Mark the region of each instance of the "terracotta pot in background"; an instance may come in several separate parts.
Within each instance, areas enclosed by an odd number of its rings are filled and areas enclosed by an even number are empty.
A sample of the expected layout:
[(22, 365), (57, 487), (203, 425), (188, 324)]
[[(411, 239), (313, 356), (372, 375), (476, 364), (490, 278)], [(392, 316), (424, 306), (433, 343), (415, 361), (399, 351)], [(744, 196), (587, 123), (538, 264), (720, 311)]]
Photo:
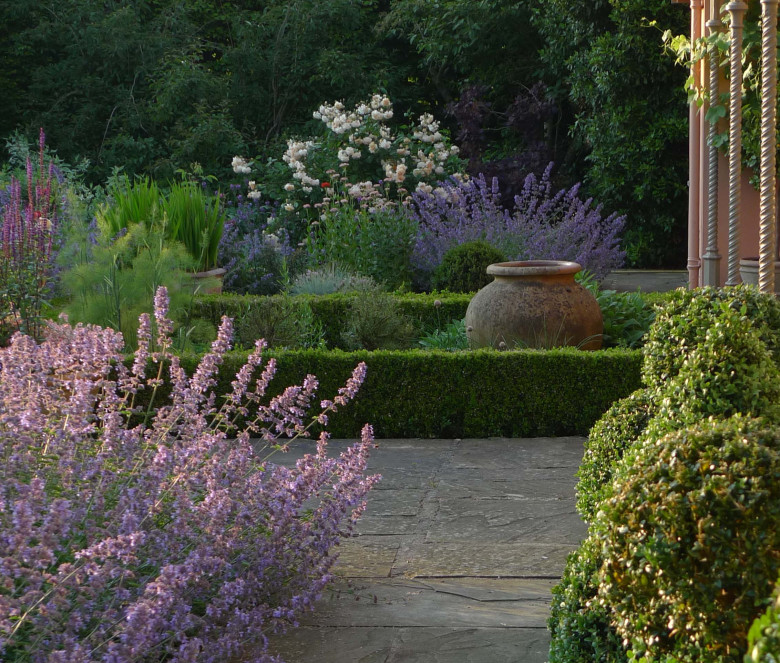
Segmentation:
[(192, 274), (196, 287), (199, 285), (198, 294), (221, 294), (223, 278), (226, 272), (225, 268), (216, 268), (211, 270)]
[(595, 298), (573, 279), (582, 266), (574, 262), (538, 260), (498, 263), (488, 266), (487, 273), (494, 276), (494, 281), (483, 288), (474, 296), (467, 309), (465, 321), (468, 339), (472, 347), (490, 347), (511, 349), (516, 347), (545, 348), (564, 346), (576, 346), (586, 350), (598, 350), (602, 345), (603, 324), (600, 308)]

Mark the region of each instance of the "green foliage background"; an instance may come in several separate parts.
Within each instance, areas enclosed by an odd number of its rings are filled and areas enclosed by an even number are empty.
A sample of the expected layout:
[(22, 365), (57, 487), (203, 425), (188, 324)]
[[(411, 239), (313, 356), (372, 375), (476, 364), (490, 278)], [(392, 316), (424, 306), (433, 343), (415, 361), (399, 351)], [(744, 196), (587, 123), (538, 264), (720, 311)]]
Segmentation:
[(119, 165), (127, 173), (166, 178), (196, 162), (221, 179), (233, 176), (228, 166), (235, 153), (258, 158), (259, 164), (280, 156), (280, 141), (288, 135), (309, 135), (316, 129), (310, 113), (323, 101), (341, 99), (348, 105), (379, 89), (391, 95), (397, 118), (430, 110), (444, 120), (446, 107), (469, 84), (483, 84), (495, 116), (491, 121), (489, 158), (509, 157), (518, 146), (501, 127), (506, 118), (497, 112), (541, 79), (558, 105), (557, 117), (544, 130), (563, 182), (584, 181), (586, 191), (611, 211), (628, 213), (627, 245), (632, 265), (682, 265), (686, 219), (685, 190), (687, 178), (685, 72), (663, 53), (661, 35), (664, 29), (685, 33), (689, 12), (664, 0), (597, 0), (573, 3), (565, 0), (239, 0), (227, 4), (213, 0), (135, 0), (131, 2), (84, 0), (20, 0), (0, 4), (0, 22), (7, 37), (0, 55), (0, 137), (19, 130), (31, 139), (42, 125), (59, 156), (72, 163), (89, 158), (88, 179), (100, 183)]

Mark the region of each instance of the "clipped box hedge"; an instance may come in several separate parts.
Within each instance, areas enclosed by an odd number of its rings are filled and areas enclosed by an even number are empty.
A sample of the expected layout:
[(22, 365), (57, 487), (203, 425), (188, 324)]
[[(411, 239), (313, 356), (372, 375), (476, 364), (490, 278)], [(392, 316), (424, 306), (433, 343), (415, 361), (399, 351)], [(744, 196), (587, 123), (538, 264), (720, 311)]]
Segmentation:
[[(567, 348), (546, 351), (526, 350), (503, 352), (485, 350), (451, 353), (439, 351), (360, 351), (352, 352), (316, 350), (268, 351), (266, 357), (275, 357), (279, 366), (268, 396), (274, 396), (288, 386), (301, 383), (307, 373), (316, 375), (320, 383), (318, 397), (332, 399), (359, 361), (367, 363), (367, 378), (356, 399), (331, 417), (328, 429), (334, 437), (355, 438), (365, 423), (373, 424), (376, 436), (382, 438), (467, 438), (501, 436), (510, 437), (584, 435), (613, 402), (627, 396), (640, 387), (641, 354), (637, 351), (617, 350), (586, 352)], [(228, 393), (231, 382), (248, 355), (244, 352), (228, 353), (220, 370), (218, 394)], [(200, 358), (184, 355), (181, 365), (191, 374)]]

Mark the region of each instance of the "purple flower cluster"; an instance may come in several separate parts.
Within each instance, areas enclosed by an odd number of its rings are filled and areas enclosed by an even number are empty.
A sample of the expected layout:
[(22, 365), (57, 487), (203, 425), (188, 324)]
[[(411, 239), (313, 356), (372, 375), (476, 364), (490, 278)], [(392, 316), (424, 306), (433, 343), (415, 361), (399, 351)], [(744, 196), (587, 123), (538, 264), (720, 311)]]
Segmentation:
[(218, 251), (218, 263), (227, 270), (223, 282), (226, 290), (243, 294), (256, 294), (261, 295), (274, 294), (280, 290), (280, 275), (283, 259), (294, 253), (285, 230), (281, 229), (274, 233), (270, 232), (269, 224), (273, 219), (274, 209), (267, 204), (255, 200), (242, 198), (227, 208), (229, 217), (225, 225)]
[[(316, 452), (305, 456), (291, 469), (271, 464), (263, 454), (285, 434), (307, 435), (303, 417), (318, 385), (313, 376), (264, 405), (264, 393), (276, 367), (269, 361), (258, 378), (264, 344), (259, 341), (222, 406), (217, 407), (211, 387), (229, 341), (230, 323), (226, 318), (212, 347), (190, 379), (169, 351), (166, 292), (155, 298), (158, 348), (151, 351), (151, 320), (143, 316), (137, 359), (129, 370), (122, 362), (123, 338), (116, 331), (90, 326), (51, 325), (43, 343), (18, 333), (0, 354), (0, 572), (0, 659), (10, 661), (96, 662), (257, 660), (279, 661), (268, 653), (268, 636), (295, 624), (296, 615), (312, 606), (330, 577), (339, 538), (349, 533), (365, 507), (365, 498), (378, 477), (364, 475), (373, 441), (371, 426), (365, 426), (361, 440), (335, 459), (327, 456), (327, 433), (321, 434)], [(171, 404), (148, 410), (147, 424), (130, 425), (130, 415), (144, 415), (134, 401), (139, 390), (157, 391), (164, 366), (170, 374)], [(366, 371), (361, 364), (336, 399), (341, 404), (354, 395)], [(148, 362), (157, 366), (154, 378), (144, 377)], [(233, 423), (240, 416), (250, 421), (239, 431)], [(311, 421), (327, 417), (328, 406)]]
[(0, 222), (0, 327), (8, 325), (15, 330), (22, 330), (35, 336), (41, 332), (41, 308), (52, 269), (52, 252), (57, 220), (57, 209), (52, 193), (53, 163), (44, 164), (45, 135), (42, 128), (39, 135), (39, 160), (37, 172), (28, 155), (26, 167), (26, 197), (22, 191), (22, 183), (13, 176), (3, 201)]
[(551, 163), (540, 179), (531, 173), (526, 177), (521, 193), (514, 198), (514, 208), (511, 212), (503, 207), (496, 177), (489, 186), (483, 174), (467, 181), (449, 180), (430, 193), (416, 192), (407, 212), (417, 221), (419, 228), (412, 259), (415, 268), (429, 274), (441, 261), (447, 250), (466, 241), (483, 240), (503, 250), (511, 260), (546, 259), (571, 260), (579, 263), (599, 278), (623, 263), (625, 252), (619, 247), (619, 236), (626, 218), (615, 213), (603, 218), (601, 206), (593, 206), (593, 199), (581, 200), (578, 185), (554, 193), (550, 176), (552, 168)]

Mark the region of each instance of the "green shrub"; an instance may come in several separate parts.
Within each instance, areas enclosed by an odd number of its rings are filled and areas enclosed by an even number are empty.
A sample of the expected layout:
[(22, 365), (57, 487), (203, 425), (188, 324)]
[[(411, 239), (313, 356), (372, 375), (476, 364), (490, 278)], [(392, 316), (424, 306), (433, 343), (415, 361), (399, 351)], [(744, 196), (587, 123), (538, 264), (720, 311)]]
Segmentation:
[(616, 402), (594, 425), (585, 444), (585, 453), (577, 475), (579, 479), (576, 490), (577, 494), (577, 508), (586, 521), (593, 522), (601, 502), (609, 494), (609, 486), (615, 467), (628, 447), (637, 441), (646, 428), (655, 410), (652, 394), (646, 389), (640, 389), (626, 398)]
[(273, 348), (314, 348), (322, 346), (324, 333), (321, 326), (315, 321), (310, 305), (306, 300), (284, 296), (267, 298), (264, 306), (249, 306), (236, 321), (235, 334), (237, 342), (245, 348), (253, 348), (255, 340), (262, 338)]
[[(153, 311), (153, 294), (160, 285), (166, 286), (170, 296), (170, 317), (180, 325), (192, 316), (191, 312), (194, 284), (187, 271), (194, 267), (194, 262), (181, 243), (166, 240), (160, 226), (137, 223), (130, 227), (128, 233), (114, 241), (103, 240), (92, 248), (84, 262), (75, 265), (62, 274), (63, 287), (70, 294), (70, 302), (65, 310), (71, 322), (91, 323), (121, 331), (128, 348), (135, 348), (139, 314)], [(176, 339), (186, 340), (177, 330)]]
[[(465, 438), (584, 435), (613, 402), (628, 395), (639, 387), (640, 354), (634, 351), (614, 350), (586, 353), (572, 349), (558, 349), (545, 352), (480, 350), (466, 353), (380, 350), (350, 352), (311, 349), (267, 352), (277, 360), (277, 373), (268, 395), (274, 397), (273, 385), (301, 383), (309, 373), (317, 375), (321, 393), (335, 393), (349, 376), (357, 362), (366, 361), (367, 378), (356, 400), (347, 408), (331, 416), (328, 428), (334, 437), (347, 438), (357, 437), (366, 421), (372, 422), (377, 437)], [(219, 370), (217, 396), (230, 393), (235, 375), (246, 359), (246, 352), (232, 352)], [(189, 373), (197, 364), (197, 356), (183, 355), (181, 364)], [(136, 402), (143, 405), (145, 395), (140, 393)], [(580, 388), (585, 382), (592, 387), (587, 390)]]
[(467, 338), (465, 324), (465, 319), (450, 321), (443, 329), (436, 329), (422, 337), (418, 342), (423, 348), (431, 350), (435, 349), (449, 351), (453, 351), (468, 350), (470, 346)]
[(325, 295), (344, 292), (353, 292), (377, 286), (372, 278), (367, 276), (358, 276), (337, 263), (328, 263), (328, 264), (307, 270), (296, 277), (289, 289), (291, 295)]
[(709, 421), (633, 447), (621, 464), (614, 494), (602, 504), (594, 529), (602, 545), (604, 560), (598, 579), (599, 593), (619, 634), (630, 642), (635, 653), (656, 661), (668, 656), (685, 663), (738, 663), (745, 653), (748, 627), (767, 604), (767, 589), (777, 579), (780, 562), (780, 429), (760, 420), (737, 417), (724, 421)]
[(397, 349), (409, 347), (413, 333), (413, 328), (400, 310), (395, 300), (392, 296), (377, 289), (360, 291), (351, 301), (342, 337), (345, 348), (351, 350), (364, 349), (368, 350), (385, 349)]
[(709, 417), (724, 418), (739, 414), (756, 417), (765, 416), (776, 419), (780, 413), (780, 371), (762, 340), (753, 320), (726, 306), (713, 319), (696, 346), (688, 349), (686, 358), (675, 375), (659, 390), (660, 402), (657, 413), (647, 428), (655, 435), (691, 425)]
[(560, 582), (552, 591), (553, 597), (548, 625), (551, 635), (549, 663), (624, 663), (628, 660), (621, 639), (609, 620), (609, 613), (606, 607), (599, 603), (597, 595), (597, 574), (602, 562), (599, 540), (591, 537), (582, 542), (579, 548), (568, 556), (567, 563)]
[(99, 228), (106, 238), (116, 237), (119, 233), (135, 224), (142, 223), (149, 228), (161, 218), (160, 207), (161, 193), (156, 183), (148, 178), (139, 178), (132, 182), (126, 176), (114, 178), (109, 187), (109, 193), (111, 200), (99, 206), (96, 215), (96, 220)]
[[(392, 295), (400, 313), (411, 323), (414, 329), (413, 336), (420, 336), (431, 333), (437, 329), (443, 329), (450, 320), (463, 318), (471, 295), (445, 293), (431, 294), (410, 294)], [(301, 299), (305, 299), (311, 307), (315, 320), (322, 326), (327, 347), (343, 347), (342, 333), (349, 315), (349, 309), (356, 296), (355, 291), (318, 296), (314, 295), (298, 295)], [(224, 314), (238, 321), (249, 306), (260, 308), (273, 305), (273, 297), (241, 296), (230, 294), (200, 295), (195, 299), (194, 315), (210, 320), (216, 325)]]
[(595, 295), (600, 307), (604, 326), (603, 347), (617, 347), (638, 348), (643, 345), (645, 336), (655, 318), (655, 311), (639, 292), (617, 292), (609, 290), (599, 292)]
[(335, 262), (361, 275), (368, 276), (390, 290), (412, 281), (411, 255), (418, 225), (408, 215), (392, 210), (377, 210), (373, 213), (361, 209), (356, 205), (347, 204), (329, 209), (319, 223), (309, 235), (307, 247), (312, 259), (319, 263)]
[(776, 360), (780, 358), (780, 303), (774, 296), (759, 293), (753, 286), (737, 286), (730, 288), (720, 288), (708, 287), (691, 291), (679, 289), (669, 295), (667, 303), (658, 311), (656, 318), (647, 335), (644, 348), (643, 375), (646, 384), (652, 388), (663, 388), (670, 379), (677, 375), (693, 349), (701, 343), (714, 322), (725, 310), (730, 309), (747, 317)]
[(780, 580), (775, 588), (772, 604), (767, 609), (765, 613), (755, 620), (750, 629), (748, 639), (748, 650), (743, 663), (780, 663)]
[(206, 193), (201, 186), (193, 182), (187, 181), (180, 183), (173, 183), (169, 192), (161, 201), (161, 212), (167, 217), (169, 237), (183, 243), (189, 253), (196, 261), (200, 270), (205, 271), (217, 267), (217, 256), (219, 243), (222, 236), (226, 215), (221, 209), (219, 198)]
[(486, 273), (486, 268), (491, 264), (506, 261), (506, 256), (502, 251), (481, 240), (465, 242), (446, 251), (441, 262), (434, 270), (432, 276), (432, 285), (434, 289), (463, 293), (476, 292), (494, 279)]

